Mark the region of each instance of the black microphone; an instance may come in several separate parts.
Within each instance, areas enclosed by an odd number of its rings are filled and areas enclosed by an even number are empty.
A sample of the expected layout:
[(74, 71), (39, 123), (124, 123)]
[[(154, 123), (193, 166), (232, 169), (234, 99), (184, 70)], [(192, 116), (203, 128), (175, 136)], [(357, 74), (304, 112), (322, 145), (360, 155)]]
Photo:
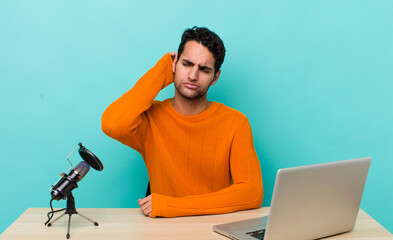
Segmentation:
[(55, 186), (52, 185), (52, 193), (51, 191), (52, 199), (56, 200), (65, 199), (72, 190), (78, 187), (77, 182), (78, 182), (87, 174), (90, 169), (90, 165), (84, 161), (81, 161), (75, 168), (70, 171), (68, 175), (65, 173), (61, 174), (62, 178), (55, 184)]

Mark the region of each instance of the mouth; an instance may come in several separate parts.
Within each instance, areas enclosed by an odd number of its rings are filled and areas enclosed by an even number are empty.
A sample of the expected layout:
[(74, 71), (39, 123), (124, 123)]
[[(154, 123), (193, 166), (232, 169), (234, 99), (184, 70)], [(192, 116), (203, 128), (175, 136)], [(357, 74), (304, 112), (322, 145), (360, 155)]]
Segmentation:
[(198, 89), (199, 88), (198, 85), (189, 83), (184, 83), (183, 85), (187, 88), (191, 89), (195, 90), (193, 89)]

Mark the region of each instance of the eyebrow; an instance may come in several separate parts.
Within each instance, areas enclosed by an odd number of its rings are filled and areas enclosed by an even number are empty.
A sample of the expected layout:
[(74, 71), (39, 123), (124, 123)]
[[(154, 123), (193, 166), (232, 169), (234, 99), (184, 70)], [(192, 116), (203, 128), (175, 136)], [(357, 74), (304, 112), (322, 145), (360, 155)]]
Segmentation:
[[(204, 70), (208, 70), (212, 71), (213, 69), (210, 67), (205, 65), (201, 65), (200, 64), (199, 69)], [(182, 59), (182, 61), (186, 63), (191, 65), (195, 65), (195, 63), (187, 59)]]

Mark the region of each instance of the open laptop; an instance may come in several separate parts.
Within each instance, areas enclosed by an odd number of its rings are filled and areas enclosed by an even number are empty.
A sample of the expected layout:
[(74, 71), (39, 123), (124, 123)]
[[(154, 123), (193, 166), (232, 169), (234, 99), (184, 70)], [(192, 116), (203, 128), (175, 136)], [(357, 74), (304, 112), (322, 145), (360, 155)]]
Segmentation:
[(371, 161), (370, 157), (362, 158), (305, 166), (281, 169), (277, 173), (269, 215), (261, 218), (257, 218), (213, 226), (214, 231), (232, 239), (247, 240), (245, 239), (254, 240), (258, 239), (271, 240), (298, 240), (315, 239), (350, 231), (354, 228), (369, 168)]

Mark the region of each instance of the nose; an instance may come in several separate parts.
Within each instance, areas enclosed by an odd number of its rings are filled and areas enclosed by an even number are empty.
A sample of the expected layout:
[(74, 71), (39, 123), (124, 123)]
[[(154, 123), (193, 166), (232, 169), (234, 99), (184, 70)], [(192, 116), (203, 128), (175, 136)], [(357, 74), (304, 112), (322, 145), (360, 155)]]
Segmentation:
[(194, 66), (190, 69), (190, 70), (188, 74), (188, 79), (191, 81), (197, 81), (198, 79), (198, 66), (196, 65)]

